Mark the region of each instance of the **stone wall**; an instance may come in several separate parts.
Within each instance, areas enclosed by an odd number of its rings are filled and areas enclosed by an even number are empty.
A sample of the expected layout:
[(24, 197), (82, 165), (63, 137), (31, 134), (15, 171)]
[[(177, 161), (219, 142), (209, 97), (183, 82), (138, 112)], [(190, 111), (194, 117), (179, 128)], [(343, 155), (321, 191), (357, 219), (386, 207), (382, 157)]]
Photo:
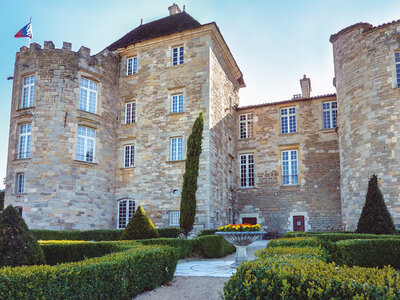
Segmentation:
[[(71, 229), (112, 228), (115, 210), (110, 201), (113, 197), (114, 191), (115, 128), (116, 122), (117, 76), (118, 57), (112, 53), (105, 51), (95, 56), (90, 56), (90, 49), (83, 47), (77, 52), (71, 51), (71, 44), (64, 43), (63, 49), (55, 49), (53, 42), (45, 42), (43, 50), (38, 44), (31, 44), (30, 48), (22, 47), (16, 56), (12, 103), (5, 203), (23, 207), (24, 218), (30, 228), (49, 229)], [(76, 161), (77, 125), (83, 125), (96, 129), (96, 154), (94, 163)], [(99, 82), (97, 115), (78, 110), (79, 104), (80, 77), (85, 77)], [(19, 125), (32, 123), (31, 144), (31, 157), (27, 159), (17, 159), (18, 133)], [(35, 75), (35, 86), (34, 107), (20, 109), (23, 78), (28, 75)], [(16, 194), (16, 174), (20, 172), (24, 172), (26, 181), (24, 194)]]
[[(254, 113), (254, 138), (238, 139), (238, 154), (254, 154), (255, 164), (255, 188), (238, 188), (240, 223), (243, 217), (256, 217), (259, 224), (269, 232), (282, 233), (293, 230), (293, 216), (302, 214), (305, 218), (305, 231), (312, 231), (341, 229), (340, 196), (340, 183), (338, 138), (335, 129), (323, 130), (322, 121), (322, 102), (335, 100), (335, 96), (330, 96), (310, 98), (301, 100), (267, 104), (241, 108), (237, 111), (238, 115), (248, 113)], [(281, 159), (281, 150), (298, 149), (299, 185), (289, 186), (282, 186)], [(280, 134), (280, 109), (284, 107), (296, 107), (297, 133)], [(240, 167), (238, 162), (237, 169), (239, 174)]]
[(395, 224), (400, 225), (400, 145), (398, 141), (400, 134), (400, 89), (396, 87), (396, 78), (394, 54), (400, 47), (400, 26), (398, 22), (377, 27), (364, 23), (358, 23), (343, 30), (331, 37), (333, 47), (338, 105), (338, 120), (341, 172), (341, 190), (343, 222), (345, 230), (355, 230), (364, 204), (369, 179), (374, 172), (378, 175), (380, 186), (388, 208), (394, 219)]

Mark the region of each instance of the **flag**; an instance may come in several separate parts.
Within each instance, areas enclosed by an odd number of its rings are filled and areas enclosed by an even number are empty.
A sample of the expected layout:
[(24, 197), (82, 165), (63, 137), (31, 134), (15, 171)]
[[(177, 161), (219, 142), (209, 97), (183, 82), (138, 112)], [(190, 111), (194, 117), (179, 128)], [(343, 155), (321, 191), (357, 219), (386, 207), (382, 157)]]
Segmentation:
[(15, 34), (15, 38), (20, 38), (27, 37), (31, 39), (32, 39), (33, 35), (32, 28), (32, 21), (25, 26), (18, 32)]

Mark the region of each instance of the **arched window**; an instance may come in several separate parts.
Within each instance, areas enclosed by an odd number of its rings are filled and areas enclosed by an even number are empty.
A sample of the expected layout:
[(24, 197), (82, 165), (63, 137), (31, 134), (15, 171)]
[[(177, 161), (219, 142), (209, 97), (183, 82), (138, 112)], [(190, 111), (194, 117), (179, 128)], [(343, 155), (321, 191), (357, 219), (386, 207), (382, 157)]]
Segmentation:
[(135, 201), (129, 198), (125, 198), (118, 201), (118, 209), (117, 228), (120, 229), (124, 229), (127, 225), (129, 221), (132, 217), (135, 211)]

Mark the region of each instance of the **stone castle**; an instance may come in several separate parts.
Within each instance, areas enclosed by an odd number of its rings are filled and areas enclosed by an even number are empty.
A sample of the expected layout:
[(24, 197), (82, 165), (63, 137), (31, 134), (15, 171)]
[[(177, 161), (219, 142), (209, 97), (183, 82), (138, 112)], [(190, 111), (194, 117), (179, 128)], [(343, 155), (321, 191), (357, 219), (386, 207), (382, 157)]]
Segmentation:
[(363, 206), (369, 177), (374, 173), (378, 175), (385, 200), (396, 224), (400, 224), (400, 147), (397, 141), (400, 135), (400, 21), (375, 27), (366, 23), (355, 24), (331, 36), (334, 54), (336, 94), (310, 97), (311, 81), (305, 76), (300, 81), (302, 93), (286, 101), (239, 107), (238, 90), (245, 86), (243, 76), (216, 23), (201, 24), (173, 3), (166, 17), (137, 27), (96, 55), (91, 55), (89, 48), (81, 47), (78, 52), (71, 51), (71, 44), (64, 42), (62, 49), (55, 49), (53, 42), (45, 42), (43, 49), (36, 43), (21, 48), (16, 57), (12, 102), (5, 203), (18, 207), (29, 227), (43, 229), (93, 229), (124, 228), (138, 205), (142, 205), (157, 227), (179, 226), (179, 209), (187, 140), (196, 116), (204, 110), (205, 122), (198, 185), (195, 231), (235, 222), (259, 223), (270, 232), (280, 233), (295, 230), (354, 230)]

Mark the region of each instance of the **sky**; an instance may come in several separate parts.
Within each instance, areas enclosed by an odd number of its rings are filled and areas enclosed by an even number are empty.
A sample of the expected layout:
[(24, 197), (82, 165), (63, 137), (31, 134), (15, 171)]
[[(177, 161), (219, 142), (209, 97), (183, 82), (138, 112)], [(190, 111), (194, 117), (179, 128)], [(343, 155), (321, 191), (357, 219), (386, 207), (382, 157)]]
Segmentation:
[[(263, 0), (175, 0), (181, 8), (185, 5), (186, 12), (203, 24), (215, 21), (220, 30), (244, 76), (247, 87), (240, 90), (240, 106), (291, 99), (293, 95), (301, 93), (299, 80), (305, 75), (311, 79), (312, 96), (335, 93), (332, 81), (334, 76), (332, 47), (329, 41), (330, 35), (358, 22), (365, 22), (378, 25), (400, 19), (400, 0), (297, 0), (270, 1)], [(41, 44), (45, 41), (53, 41), (57, 49), (61, 48), (63, 41), (72, 42), (72, 51), (76, 51), (83, 45), (91, 49), (91, 54), (96, 54), (134, 28), (140, 25), (141, 19), (146, 23), (167, 16), (172, 0), (79, 0), (56, 1), (52, 0), (20, 0), (10, 1), (0, 0), (0, 179), (6, 176), (11, 98), (13, 81), (6, 78), (13, 75), (15, 56), (20, 47), (27, 45), (27, 38), (14, 38), (15, 34), (32, 19), (33, 35), (32, 42)]]

